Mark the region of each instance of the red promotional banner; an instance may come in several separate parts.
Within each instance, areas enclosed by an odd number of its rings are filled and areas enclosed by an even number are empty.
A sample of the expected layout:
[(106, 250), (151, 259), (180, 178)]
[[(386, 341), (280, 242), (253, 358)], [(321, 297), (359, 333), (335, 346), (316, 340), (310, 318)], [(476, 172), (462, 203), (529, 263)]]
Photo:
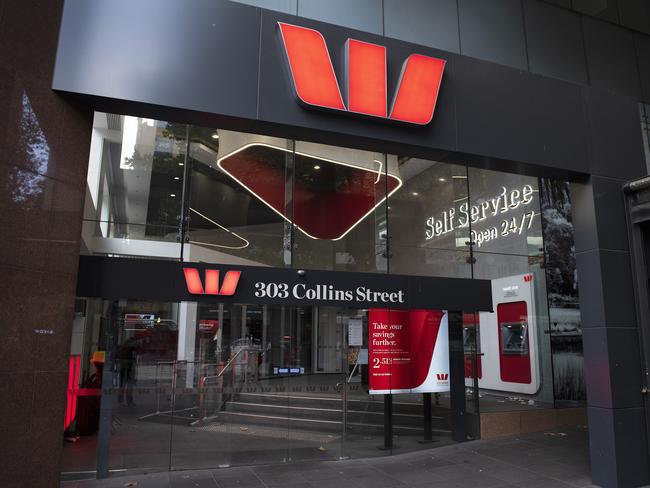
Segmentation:
[(447, 312), (435, 310), (411, 310), (369, 309), (369, 340), (370, 394), (434, 392), (449, 391), (449, 386)]
[(200, 332), (204, 332), (217, 333), (219, 326), (219, 321), (217, 320), (200, 320), (199, 323), (199, 330)]

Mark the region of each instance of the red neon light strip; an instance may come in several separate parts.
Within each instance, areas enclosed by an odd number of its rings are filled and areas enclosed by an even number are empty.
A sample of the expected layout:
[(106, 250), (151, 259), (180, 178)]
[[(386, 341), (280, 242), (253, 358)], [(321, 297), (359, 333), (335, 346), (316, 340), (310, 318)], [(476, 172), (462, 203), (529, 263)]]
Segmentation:
[(423, 125), (429, 123), (432, 119), (445, 65), (444, 60), (434, 58), (417, 54), (412, 54), (405, 61), (390, 117), (391, 119)]
[(70, 424), (76, 416), (77, 410), (78, 392), (80, 372), (80, 355), (76, 355), (75, 360), (75, 370), (74, 375), (73, 386), (75, 393), (72, 398), (72, 406), (71, 411)]
[(347, 51), (348, 61), (347, 68), (348, 82), (347, 86), (348, 94), (348, 111), (374, 116), (387, 117), (386, 47), (351, 39), (347, 40)]
[(67, 394), (66, 411), (64, 421), (64, 430), (66, 430), (70, 424), (71, 420), (70, 421), (70, 417), (72, 398), (71, 400), (72, 393), (72, 389), (74, 361), (74, 356), (70, 356), (69, 365), (69, 374), (68, 381)]

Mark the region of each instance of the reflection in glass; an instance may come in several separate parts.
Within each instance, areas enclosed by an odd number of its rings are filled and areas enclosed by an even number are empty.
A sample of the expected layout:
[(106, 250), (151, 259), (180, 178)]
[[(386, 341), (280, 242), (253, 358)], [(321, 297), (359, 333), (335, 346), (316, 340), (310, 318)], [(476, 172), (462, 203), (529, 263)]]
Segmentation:
[(22, 108), (20, 122), (20, 146), (25, 157), (30, 166), (31, 171), (15, 170), (11, 176), (14, 180), (10, 186), (13, 200), (17, 203), (25, 203), (38, 197), (44, 190), (45, 180), (44, 176), (48, 169), (50, 153), (50, 147), (26, 92), (22, 93)]
[(540, 190), (546, 258), (546, 274), (548, 295), (550, 334), (554, 380), (554, 393), (556, 405), (578, 403), (586, 401), (586, 389), (584, 377), (584, 361), (582, 345), (582, 331), (574, 241), (574, 230), (572, 222), (572, 207), (568, 182), (544, 178), (540, 178)]
[[(191, 261), (220, 262), (237, 262), (241, 264), (281, 266), (285, 264), (284, 246), (287, 230), (282, 215), (253, 193), (252, 189), (242, 184), (243, 180), (254, 186), (258, 184), (273, 195), (279, 208), (283, 209), (291, 195), (286, 191), (285, 182), (292, 158), (289, 141), (281, 139), (242, 133), (193, 127), (190, 132), (189, 165), (189, 179), (188, 226), (184, 259)], [(226, 171), (225, 166), (236, 172), (242, 182)], [(254, 150), (273, 146), (274, 150), (262, 151)], [(228, 165), (233, 162), (237, 163), (235, 170)], [(233, 154), (237, 154), (237, 161), (232, 160)]]
[(458, 209), (467, 203), (467, 171), (464, 166), (454, 165), (414, 158), (399, 157), (399, 170), (405, 186), (389, 198), (388, 211), (390, 235), (390, 269), (391, 273), (455, 277), (472, 277), (468, 251), (469, 233), (467, 226), (463, 225), (462, 216)]

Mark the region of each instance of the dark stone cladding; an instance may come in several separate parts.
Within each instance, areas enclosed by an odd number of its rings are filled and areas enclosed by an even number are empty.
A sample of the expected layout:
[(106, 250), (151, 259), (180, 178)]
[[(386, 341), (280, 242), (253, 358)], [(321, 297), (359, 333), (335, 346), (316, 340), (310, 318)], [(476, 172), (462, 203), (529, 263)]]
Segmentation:
[(0, 431), (0, 487), (59, 487), (63, 419), (66, 397), (68, 362), (90, 135), (92, 127), (92, 108), (68, 100), (51, 90), (52, 76), (63, 0), (23, 0), (19, 1), (0, 1), (0, 169)]

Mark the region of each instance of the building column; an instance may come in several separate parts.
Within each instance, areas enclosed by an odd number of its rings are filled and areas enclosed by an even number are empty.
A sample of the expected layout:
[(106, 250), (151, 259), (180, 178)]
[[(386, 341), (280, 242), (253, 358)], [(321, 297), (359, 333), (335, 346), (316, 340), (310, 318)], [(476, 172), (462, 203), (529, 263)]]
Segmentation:
[(641, 390), (641, 364), (631, 264), (623, 194), (623, 180), (592, 176), (589, 181), (571, 185), (577, 266), (583, 334), (592, 480), (594, 484), (606, 488), (635, 487), (650, 483), (645, 413)]
[(4, 441), (0, 447), (0, 486), (59, 486), (60, 465), (69, 358), (86, 176), (93, 114), (91, 109), (72, 102), (50, 90), (63, 0), (43, 2), (36, 0), (16, 2), (2, 2), (0, 8), (0, 140), (0, 278), (0, 399), (0, 436)]

